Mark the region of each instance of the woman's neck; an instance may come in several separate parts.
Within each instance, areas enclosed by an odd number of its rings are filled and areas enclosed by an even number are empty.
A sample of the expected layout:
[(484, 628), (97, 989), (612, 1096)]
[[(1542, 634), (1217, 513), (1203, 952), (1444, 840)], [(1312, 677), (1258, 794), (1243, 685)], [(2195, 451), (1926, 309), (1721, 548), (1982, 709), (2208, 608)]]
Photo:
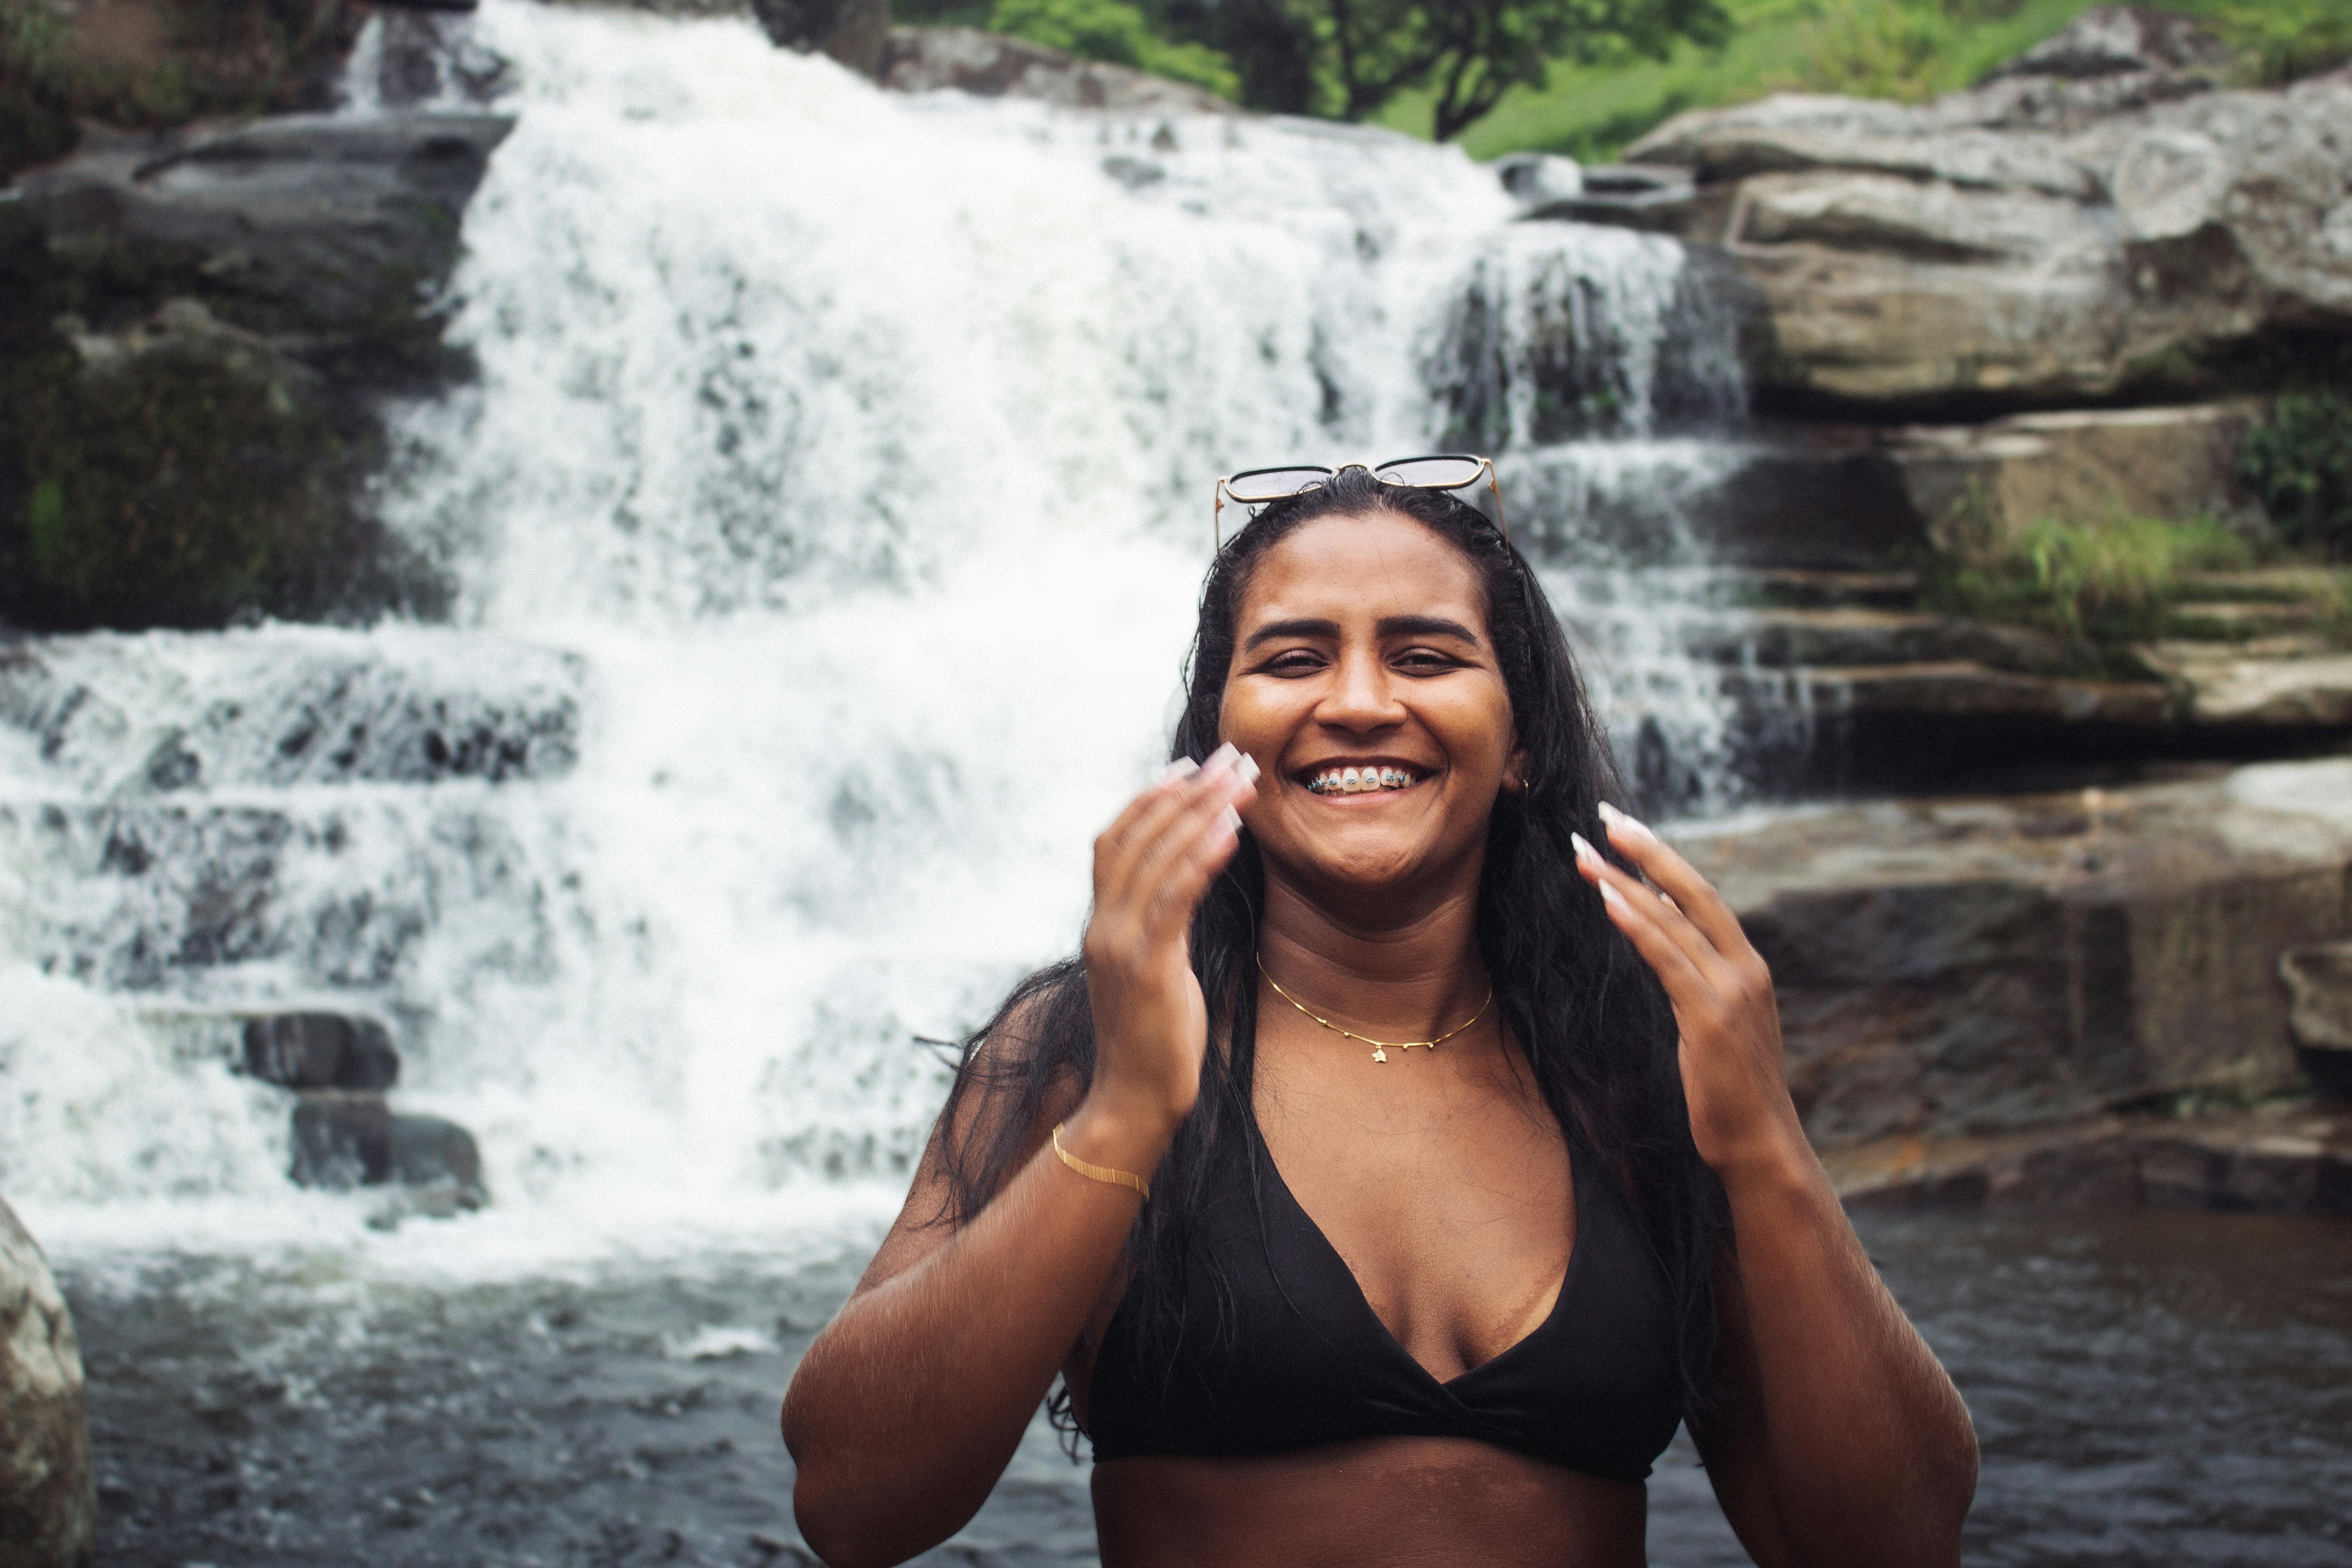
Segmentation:
[(1401, 918), (1373, 925), (1355, 921), (1310, 897), (1268, 868), (1258, 953), (1268, 975), (1302, 1005), (1350, 1028), (1384, 1039), (1423, 1038), (1458, 1024), (1487, 994), (1490, 980), (1475, 949), (1476, 883), (1475, 879), (1400, 911)]

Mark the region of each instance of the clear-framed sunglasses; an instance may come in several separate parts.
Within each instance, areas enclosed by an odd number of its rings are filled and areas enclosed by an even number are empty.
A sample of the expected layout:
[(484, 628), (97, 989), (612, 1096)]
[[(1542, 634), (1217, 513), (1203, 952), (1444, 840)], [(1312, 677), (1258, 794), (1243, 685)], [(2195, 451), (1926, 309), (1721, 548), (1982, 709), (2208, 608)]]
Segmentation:
[(1338, 469), (1317, 466), (1290, 466), (1245, 470), (1218, 479), (1212, 523), (1217, 550), (1222, 550), (1222, 509), (1229, 501), (1253, 507), (1295, 497), (1323, 486), (1346, 468), (1366, 468), (1381, 483), (1415, 489), (1458, 490), (1475, 484), (1483, 477), (1495, 500), (1495, 523), (1508, 539), (1492, 458), (1481, 456), (1456, 454), (1401, 458), (1375, 465), (1348, 464)]

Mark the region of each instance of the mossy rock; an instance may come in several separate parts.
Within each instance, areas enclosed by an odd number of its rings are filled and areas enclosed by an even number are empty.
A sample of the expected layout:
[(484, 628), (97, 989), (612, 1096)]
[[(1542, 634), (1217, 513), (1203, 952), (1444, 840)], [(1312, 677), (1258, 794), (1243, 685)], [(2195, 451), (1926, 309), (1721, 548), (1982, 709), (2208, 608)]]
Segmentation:
[(0, 420), (18, 435), (11, 474), (0, 475), (0, 619), (29, 630), (215, 626), (255, 615), (316, 616), (350, 598), (352, 575), (375, 552), (353, 550), (360, 523), (346, 500), (352, 457), (345, 438), (309, 399), (306, 375), (256, 336), (219, 323), (194, 301), (173, 301), (151, 321), (121, 334), (88, 334), (0, 369)]
[(133, 131), (181, 126), (199, 118), (245, 116), (328, 107), (338, 72), (369, 11), (355, 0), (5, 0), (0, 6), (0, 182), (71, 153), (85, 120)]

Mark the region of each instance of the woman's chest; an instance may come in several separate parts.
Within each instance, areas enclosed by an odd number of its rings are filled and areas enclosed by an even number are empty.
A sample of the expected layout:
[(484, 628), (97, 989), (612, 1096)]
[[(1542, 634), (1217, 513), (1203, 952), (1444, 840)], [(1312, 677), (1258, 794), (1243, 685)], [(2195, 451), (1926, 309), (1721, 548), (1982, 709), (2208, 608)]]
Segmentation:
[[(1467, 1070), (1354, 1074), (1330, 1072), (1330, 1058), (1302, 1063), (1272, 1052), (1259, 1072), (1255, 1099), (1263, 1152), (1301, 1222), (1300, 1251), (1328, 1250), (1338, 1276), (1411, 1357), (1441, 1383), (1490, 1361), (1531, 1334), (1552, 1313), (1576, 1244), (1577, 1215), (1570, 1153), (1554, 1118), (1529, 1087)], [(1442, 1068), (1437, 1062), (1412, 1061), (1411, 1068)]]

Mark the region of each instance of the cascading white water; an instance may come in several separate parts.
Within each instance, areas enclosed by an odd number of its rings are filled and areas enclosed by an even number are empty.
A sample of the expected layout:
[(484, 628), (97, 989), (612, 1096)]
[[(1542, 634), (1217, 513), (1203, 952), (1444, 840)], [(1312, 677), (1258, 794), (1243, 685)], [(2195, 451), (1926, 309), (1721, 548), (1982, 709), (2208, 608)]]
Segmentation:
[(468, 213), (455, 335), (478, 356), (478, 385), (404, 414), (384, 512), (458, 584), (455, 625), (44, 639), (0, 676), (0, 1184), (51, 1236), (348, 1231), (355, 1205), (287, 1185), (283, 1099), (227, 1069), (236, 1013), (320, 1005), (384, 1018), (407, 1060), (401, 1096), (480, 1133), (497, 1206), (463, 1227), (482, 1246), (791, 1223), (825, 1177), (895, 1176), (919, 1147), (944, 1074), (911, 1037), (970, 1027), (1017, 974), (1076, 943), (1091, 837), (1160, 755), (1208, 540), (1210, 484), (1220, 470), (1473, 445), (1504, 453), (1512, 520), (1585, 642), (1601, 700), (1702, 783), (1719, 766), (1720, 701), (1674, 629), (1705, 583), (1674, 499), (1721, 460), (1706, 443), (1656, 433), (1678, 418), (1738, 411), (1730, 341), (1668, 240), (1566, 225), (1519, 226), (1493, 177), (1455, 152), (1352, 128), (1223, 117), (1075, 115), (1033, 104), (885, 95), (831, 64), (772, 50), (751, 26), (485, 1), (472, 39), (513, 61), (518, 122)]

